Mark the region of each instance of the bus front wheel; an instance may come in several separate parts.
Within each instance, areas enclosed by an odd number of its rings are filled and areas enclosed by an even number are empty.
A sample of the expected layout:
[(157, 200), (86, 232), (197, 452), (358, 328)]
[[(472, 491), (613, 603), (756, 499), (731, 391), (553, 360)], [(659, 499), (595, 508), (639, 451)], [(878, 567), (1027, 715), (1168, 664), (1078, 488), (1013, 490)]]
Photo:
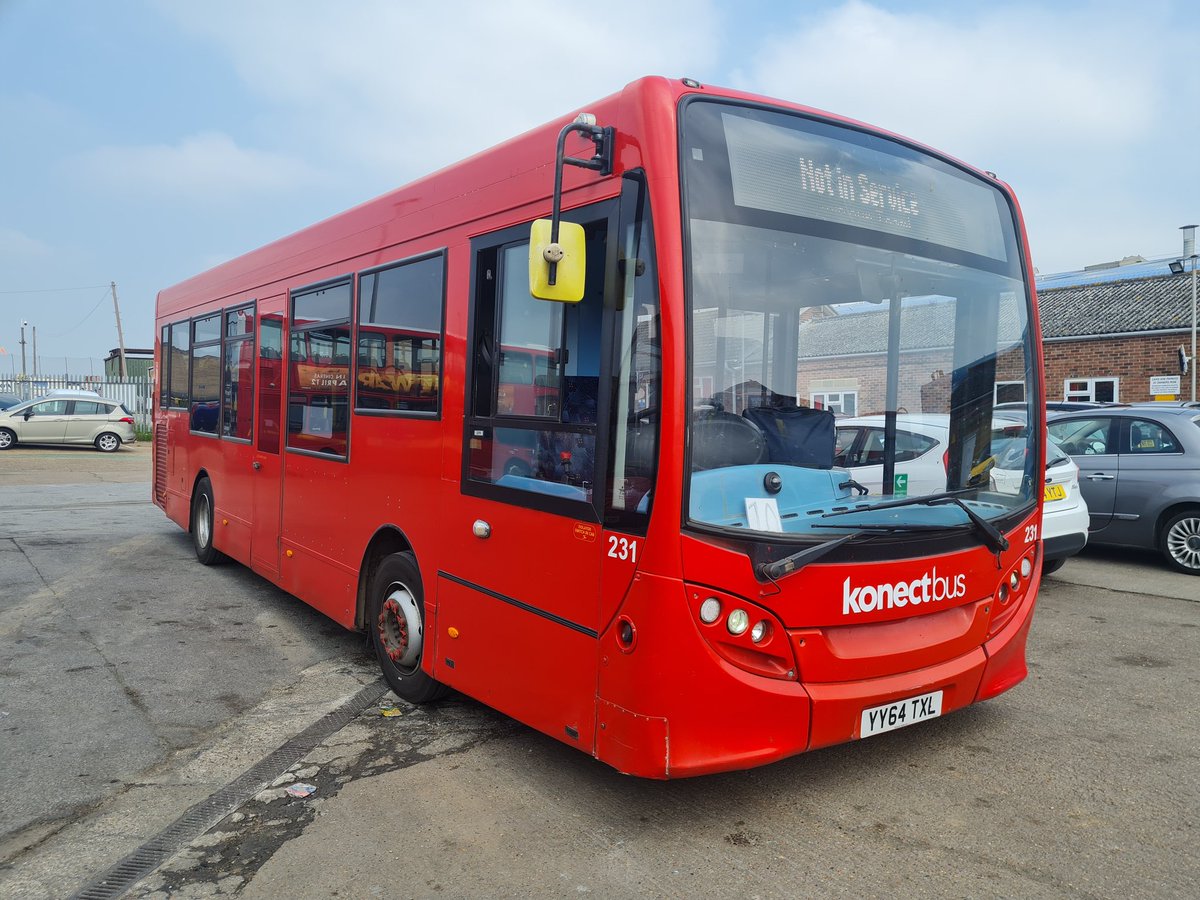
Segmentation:
[(425, 634), (425, 611), (419, 570), (411, 553), (394, 553), (384, 559), (372, 579), (367, 623), (373, 647), (388, 685), (397, 696), (412, 703), (425, 703), (443, 696), (448, 689), (421, 669)]

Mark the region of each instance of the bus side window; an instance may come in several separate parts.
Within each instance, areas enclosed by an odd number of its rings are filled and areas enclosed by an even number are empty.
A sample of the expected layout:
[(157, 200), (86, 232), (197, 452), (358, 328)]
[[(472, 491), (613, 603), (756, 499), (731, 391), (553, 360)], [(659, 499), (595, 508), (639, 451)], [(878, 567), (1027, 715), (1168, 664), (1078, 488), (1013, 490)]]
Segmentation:
[(361, 273), (359, 283), (359, 327), (355, 389), (355, 409), (410, 413), (436, 414), (440, 411), (441, 357), (443, 318), (445, 256), (439, 252), (391, 264), (386, 267)]
[(350, 355), (351, 281), (347, 279), (338, 283), (327, 284), (294, 292), (291, 297), (292, 317), (290, 327), (289, 381), (286, 444), (288, 449), (344, 458), (348, 455), (348, 422)]
[(262, 316), (260, 327), (260, 344), (258, 358), (258, 378), (260, 395), (257, 424), (257, 449), (262, 452), (278, 454), (280, 449), (281, 388), (282, 382), (282, 339), (283, 326), (282, 315), (273, 314)]
[(615, 377), (611, 432), (613, 436), (606, 490), (604, 524), (627, 531), (645, 534), (657, 471), (659, 431), (658, 414), (661, 401), (661, 332), (654, 241), (645, 183), (639, 172), (625, 176), (620, 220), (615, 321), (612, 368)]

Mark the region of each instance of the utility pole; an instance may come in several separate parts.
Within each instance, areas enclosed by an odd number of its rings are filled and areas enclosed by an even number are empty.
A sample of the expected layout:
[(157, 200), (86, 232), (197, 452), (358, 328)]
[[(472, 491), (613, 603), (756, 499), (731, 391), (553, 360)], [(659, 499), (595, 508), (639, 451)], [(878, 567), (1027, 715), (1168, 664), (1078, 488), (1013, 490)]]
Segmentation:
[(38, 359), (36, 333), (36, 325), (32, 327), (32, 340), (33, 362), (33, 375), (35, 379), (38, 377)]
[(118, 336), (120, 370), (120, 376), (122, 380), (127, 378), (127, 369), (125, 348), (116, 288), (115, 281), (110, 283), (114, 306)]
[(29, 323), (27, 321), (23, 320), (21, 324), (21, 340), (20, 338), (22, 361), (22, 371), (21, 369), (22, 381), (27, 378), (25, 330)]

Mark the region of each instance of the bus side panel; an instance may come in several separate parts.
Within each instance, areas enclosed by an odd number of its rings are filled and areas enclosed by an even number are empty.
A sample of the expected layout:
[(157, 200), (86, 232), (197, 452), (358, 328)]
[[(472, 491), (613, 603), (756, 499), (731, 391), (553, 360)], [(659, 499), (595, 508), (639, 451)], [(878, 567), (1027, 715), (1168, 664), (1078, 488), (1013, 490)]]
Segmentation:
[(442, 576), (437, 580), (437, 638), (433, 674), (440, 681), (567, 744), (592, 752), (595, 714), (596, 638), (585, 634)]
[(195, 473), (188, 470), (188, 453), (186, 441), (188, 437), (186, 414), (174, 410), (162, 413), (167, 447), (167, 458), (165, 484), (164, 509), (169, 518), (186, 531), (190, 530), (190, 519), (191, 497)]
[(252, 505), (254, 486), (251, 475), (252, 446), (232, 441), (221, 441), (219, 446), (214, 447), (203, 455), (211, 460), (207, 467), (213, 487), (214, 513), (213, 543), (216, 548), (244, 565), (250, 566), (253, 510)]
[(1027, 676), (1026, 644), (1040, 585), (1040, 566), (1035, 566), (1035, 582), (1025, 598), (1024, 605), (983, 648), (988, 657), (988, 664), (983, 674), (976, 698), (977, 702), (999, 695), (1022, 681)]
[(349, 526), (351, 517), (349, 498), (353, 496), (349, 467), (338, 461), (285, 452), (285, 468), (279, 585), (347, 628), (354, 628), (359, 561), (362, 555), (362, 542), (355, 543)]

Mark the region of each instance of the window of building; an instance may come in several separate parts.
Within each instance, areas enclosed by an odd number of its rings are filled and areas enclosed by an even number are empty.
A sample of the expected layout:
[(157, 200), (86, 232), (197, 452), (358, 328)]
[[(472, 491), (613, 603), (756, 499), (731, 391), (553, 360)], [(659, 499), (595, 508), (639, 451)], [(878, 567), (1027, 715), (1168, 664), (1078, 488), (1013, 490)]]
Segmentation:
[(1012, 381), (1008, 382), (997, 382), (994, 389), (994, 403), (1020, 403), (1025, 401), (1025, 383), (1022, 381)]
[(837, 415), (852, 416), (857, 415), (858, 393), (855, 389), (846, 391), (830, 391), (810, 393), (810, 406), (815, 409), (824, 409), (832, 411)]
[(1119, 378), (1068, 379), (1064, 381), (1064, 400), (1073, 401), (1117, 402), (1119, 394)]
[(254, 306), (247, 306), (225, 312), (225, 340), (222, 353), (222, 369), (223, 373), (221, 405), (221, 434), (226, 437), (247, 441), (251, 439), (254, 402)]
[(339, 282), (296, 291), (291, 295), (290, 368), (286, 446), (290, 449), (346, 458), (348, 452), (348, 416), (351, 343), (350, 321), (352, 288), (349, 278)]
[(440, 252), (360, 274), (359, 283), (359, 323), (355, 407), (359, 411), (367, 410), (435, 414), (439, 412), (444, 295), (444, 255)]

